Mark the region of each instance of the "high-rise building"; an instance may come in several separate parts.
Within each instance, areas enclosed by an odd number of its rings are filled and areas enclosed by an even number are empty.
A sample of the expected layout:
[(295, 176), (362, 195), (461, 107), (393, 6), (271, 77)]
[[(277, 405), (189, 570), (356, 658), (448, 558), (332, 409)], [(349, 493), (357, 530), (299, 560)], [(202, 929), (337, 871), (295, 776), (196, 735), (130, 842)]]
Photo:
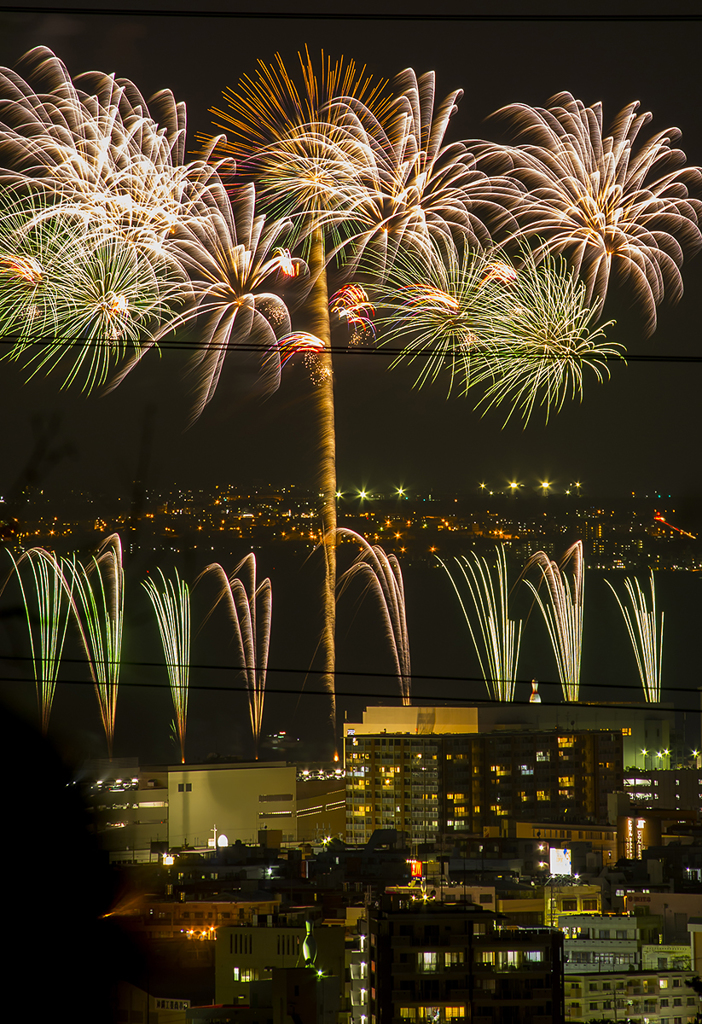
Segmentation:
[(367, 841), (375, 828), (394, 828), (408, 832), (413, 841), (427, 841), (448, 830), (478, 833), (509, 818), (560, 822), (607, 822), (607, 794), (622, 787), (622, 736), (620, 730), (560, 730), (547, 731), (433, 732), (422, 734), (384, 731), (358, 734), (348, 731), (345, 740), (345, 760), (347, 775), (347, 841), (358, 843)]

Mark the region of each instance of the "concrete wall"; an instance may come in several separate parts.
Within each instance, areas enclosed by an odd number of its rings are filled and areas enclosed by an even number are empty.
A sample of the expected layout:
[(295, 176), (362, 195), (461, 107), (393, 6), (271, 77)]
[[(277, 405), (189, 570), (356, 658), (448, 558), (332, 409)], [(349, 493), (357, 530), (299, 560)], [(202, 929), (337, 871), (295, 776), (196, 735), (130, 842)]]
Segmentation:
[(178, 847), (186, 843), (191, 846), (206, 846), (209, 838), (213, 838), (213, 825), (217, 828), (218, 835), (225, 834), (231, 844), (238, 840), (246, 844), (257, 844), (259, 830), (266, 828), (282, 830), (284, 842), (297, 840), (296, 801), (296, 767), (277, 763), (236, 766), (229, 765), (206, 767), (198, 765), (170, 769), (168, 779), (169, 825), (169, 846)]

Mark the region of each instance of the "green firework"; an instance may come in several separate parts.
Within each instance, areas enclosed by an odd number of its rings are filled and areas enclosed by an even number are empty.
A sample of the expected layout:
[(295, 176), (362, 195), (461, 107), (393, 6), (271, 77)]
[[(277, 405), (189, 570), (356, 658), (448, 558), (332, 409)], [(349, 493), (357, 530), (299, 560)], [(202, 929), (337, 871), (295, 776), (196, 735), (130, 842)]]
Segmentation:
[(148, 594), (156, 615), (168, 673), (174, 708), (176, 728), (181, 754), (181, 761), (185, 764), (185, 743), (187, 722), (191, 631), (190, 606), (190, 591), (186, 582), (180, 578), (176, 570), (175, 580), (166, 580), (160, 568), (161, 587), (152, 578), (141, 583)]

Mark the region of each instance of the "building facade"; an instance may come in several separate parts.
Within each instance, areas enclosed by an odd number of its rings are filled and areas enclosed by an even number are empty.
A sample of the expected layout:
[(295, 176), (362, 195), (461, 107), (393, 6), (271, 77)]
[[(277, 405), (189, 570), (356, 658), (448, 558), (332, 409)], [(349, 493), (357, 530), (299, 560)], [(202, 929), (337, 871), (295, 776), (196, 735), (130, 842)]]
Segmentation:
[(489, 834), (488, 829), (514, 819), (548, 821), (565, 825), (571, 822), (607, 822), (607, 794), (622, 787), (622, 735), (616, 730), (565, 732), (425, 733), (346, 733), (345, 756), (347, 783), (347, 842), (366, 843), (375, 828), (394, 828), (408, 833), (413, 841), (429, 841), (448, 831)]
[(530, 1024), (554, 1024), (563, 1020), (563, 993), (562, 934), (552, 929), (502, 930), (494, 914), (469, 904), (413, 901), (397, 896), (385, 896), (368, 913), (370, 974), (369, 979), (369, 1024), (439, 1024), (469, 1020), (476, 1024), (506, 1023), (529, 1020)]

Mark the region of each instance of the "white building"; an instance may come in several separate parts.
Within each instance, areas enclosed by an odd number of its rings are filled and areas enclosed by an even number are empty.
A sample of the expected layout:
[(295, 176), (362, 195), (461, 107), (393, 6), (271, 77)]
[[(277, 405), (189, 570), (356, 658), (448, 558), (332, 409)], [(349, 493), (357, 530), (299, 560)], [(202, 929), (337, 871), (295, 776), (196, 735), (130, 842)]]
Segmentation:
[(694, 1024), (699, 998), (685, 983), (691, 976), (690, 972), (675, 971), (657, 972), (614, 972), (567, 974), (565, 981), (565, 1020), (571, 1024), (604, 1018), (612, 1018), (622, 1023), (635, 1020), (652, 1024)]

